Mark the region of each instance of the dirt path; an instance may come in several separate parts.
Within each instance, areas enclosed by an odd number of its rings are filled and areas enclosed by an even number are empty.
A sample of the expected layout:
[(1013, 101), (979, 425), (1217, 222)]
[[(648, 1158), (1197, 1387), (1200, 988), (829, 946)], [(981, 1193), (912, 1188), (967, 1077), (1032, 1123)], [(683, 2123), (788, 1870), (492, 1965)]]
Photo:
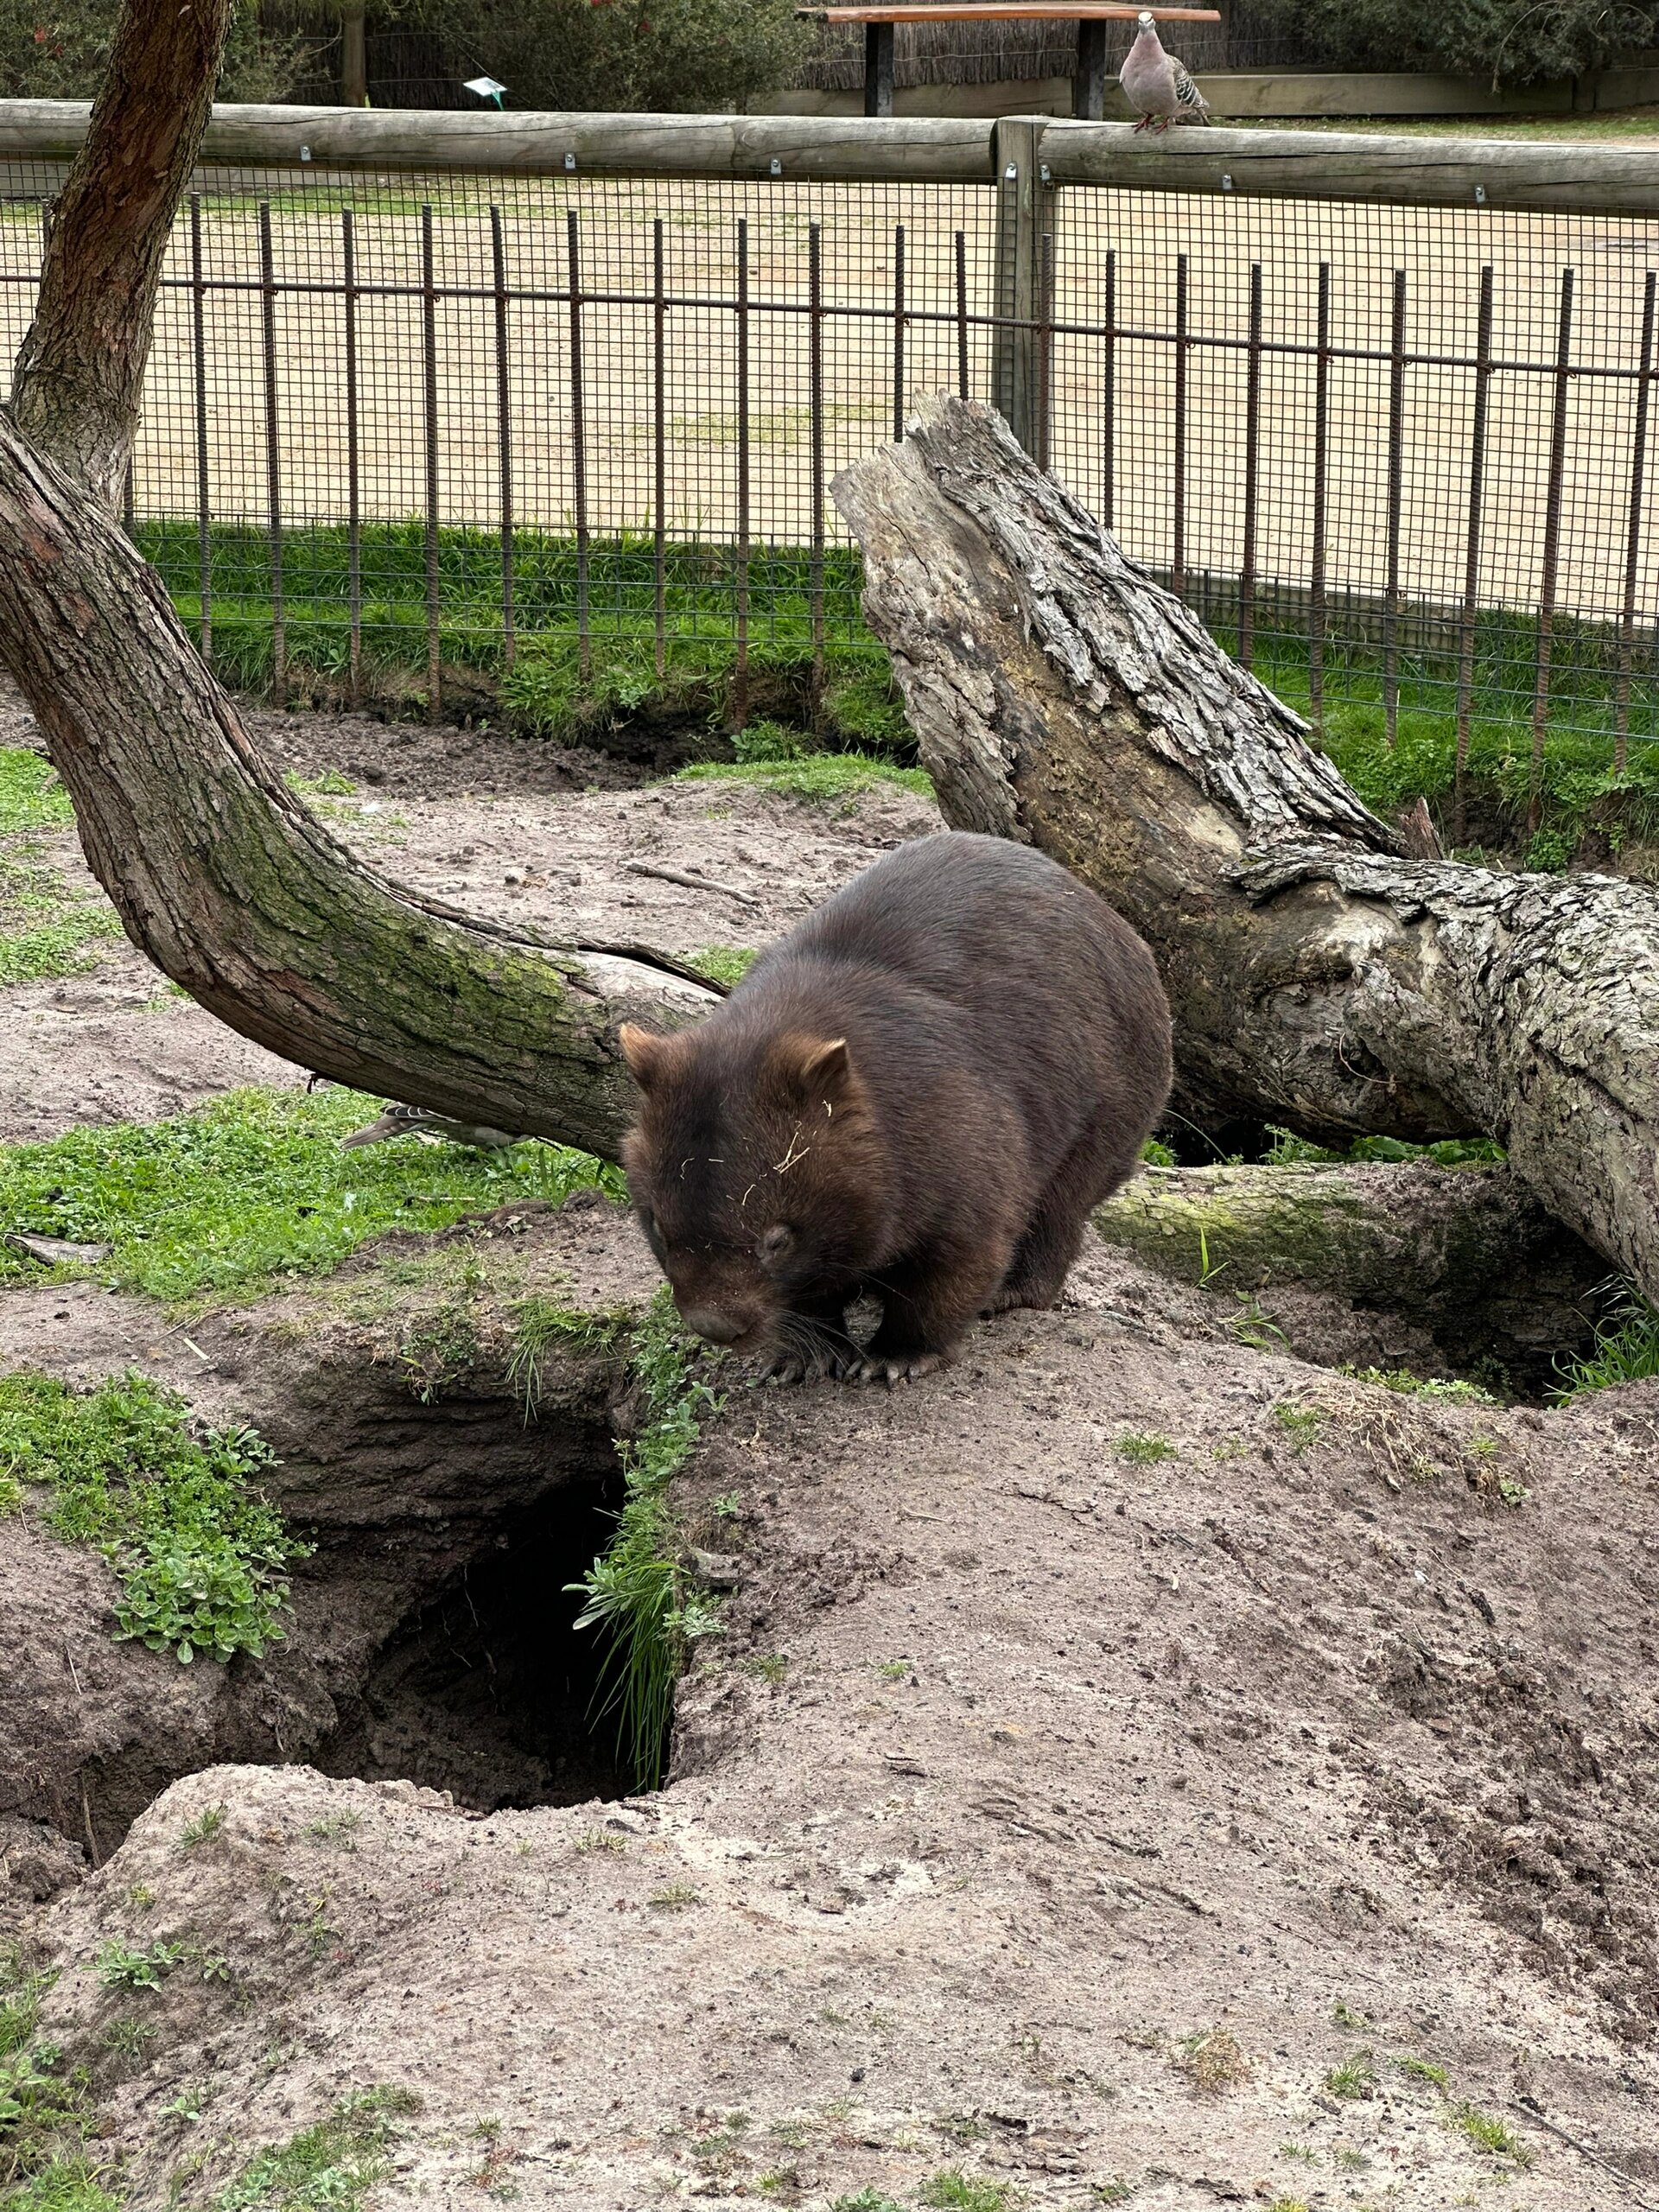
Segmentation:
[[(828, 806), (810, 805), (730, 782), (613, 788), (618, 772), (600, 756), (474, 733), (252, 709), (248, 719), (283, 767), (312, 783), (347, 780), (353, 792), (314, 791), (310, 799), (344, 840), (392, 874), (491, 918), (523, 920), (558, 934), (641, 938), (674, 952), (765, 944), (883, 849), (940, 826), (931, 804), (888, 785)], [(0, 1141), (42, 1138), (84, 1122), (157, 1118), (245, 1083), (298, 1084), (307, 1073), (245, 1041), (173, 991), (145, 957), (118, 938), (88, 944), (93, 970), (0, 989)], [(66, 902), (97, 893), (72, 830), (34, 835), (29, 853)], [(15, 698), (0, 701), (0, 746), (32, 743), (35, 726)], [(708, 877), (711, 887), (696, 890), (632, 870), (643, 866)]]

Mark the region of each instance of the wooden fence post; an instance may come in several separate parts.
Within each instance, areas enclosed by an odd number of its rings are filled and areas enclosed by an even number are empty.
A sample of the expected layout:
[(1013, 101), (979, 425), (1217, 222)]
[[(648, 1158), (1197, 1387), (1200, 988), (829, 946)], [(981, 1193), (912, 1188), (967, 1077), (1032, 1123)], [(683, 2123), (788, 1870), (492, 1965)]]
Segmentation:
[(998, 192), (995, 278), (996, 326), (993, 353), (993, 401), (1024, 449), (1044, 466), (1047, 450), (1047, 395), (1042, 325), (1046, 313), (1046, 268), (1051, 264), (1057, 200), (1039, 155), (1046, 118), (1001, 118), (995, 126), (994, 153)]

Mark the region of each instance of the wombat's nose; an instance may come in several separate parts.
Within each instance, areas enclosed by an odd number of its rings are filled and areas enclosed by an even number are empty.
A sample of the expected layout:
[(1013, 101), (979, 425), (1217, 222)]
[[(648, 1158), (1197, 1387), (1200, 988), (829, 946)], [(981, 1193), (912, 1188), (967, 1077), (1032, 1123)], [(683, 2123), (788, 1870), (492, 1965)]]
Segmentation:
[(690, 1331), (714, 1344), (726, 1345), (734, 1342), (745, 1333), (745, 1323), (715, 1306), (694, 1306), (680, 1307), (681, 1318)]

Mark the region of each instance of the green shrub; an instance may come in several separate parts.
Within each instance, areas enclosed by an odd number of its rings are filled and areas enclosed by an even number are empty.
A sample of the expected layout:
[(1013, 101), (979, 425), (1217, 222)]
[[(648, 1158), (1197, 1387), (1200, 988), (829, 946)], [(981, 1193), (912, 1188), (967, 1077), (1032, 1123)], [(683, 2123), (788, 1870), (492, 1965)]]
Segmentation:
[(1300, 40), (1313, 43), (1327, 64), (1358, 69), (1445, 71), (1519, 83), (1571, 77), (1600, 67), (1620, 54), (1653, 44), (1659, 35), (1659, 9), (1626, 0), (1446, 0), (1440, 8), (1426, 9), (1413, 0), (1267, 0), (1256, 20), (1280, 21)]
[(517, 109), (626, 111), (745, 111), (755, 99), (785, 85), (811, 45), (811, 32), (797, 19), (792, 0), (417, 0), (415, 17), (475, 68), (480, 66), (507, 86), (507, 104)]
[[(96, 97), (102, 86), (119, 11), (118, 0), (0, 0), (0, 98), (87, 99)], [(280, 102), (289, 98), (303, 67), (307, 43), (302, 36), (265, 29), (252, 0), (240, 0), (233, 9), (216, 95), (225, 101)]]

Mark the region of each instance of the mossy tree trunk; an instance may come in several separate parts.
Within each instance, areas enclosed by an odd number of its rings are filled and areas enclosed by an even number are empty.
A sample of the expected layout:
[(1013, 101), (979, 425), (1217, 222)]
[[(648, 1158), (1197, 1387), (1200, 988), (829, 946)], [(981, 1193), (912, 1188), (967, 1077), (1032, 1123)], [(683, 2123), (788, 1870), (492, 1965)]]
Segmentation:
[(1418, 1141), (1481, 1131), (1498, 1138), (1541, 1203), (1625, 1273), (1659, 1296), (1659, 896), (1622, 880), (1522, 875), (1401, 857), (1398, 835), (1364, 809), (1292, 713), (1222, 652), (1188, 609), (1151, 581), (1067, 493), (1035, 467), (988, 408), (943, 397), (922, 404), (902, 446), (883, 446), (836, 479), (835, 497), (864, 548), (866, 618), (891, 652), (923, 755), (954, 826), (1033, 841), (1106, 896), (1154, 945), (1174, 1011), (1181, 1091), (1199, 1118), (1264, 1117), (1325, 1141), (1377, 1131)]
[(71, 798), (87, 859), (137, 944), (226, 1024), (289, 1059), (335, 1079), (456, 1116), (615, 1154), (631, 1092), (614, 1031), (627, 1018), (670, 1026), (700, 1014), (716, 995), (685, 968), (643, 947), (543, 944), (425, 899), (362, 867), (283, 786), (176, 620), (162, 583), (119, 530), (112, 513), (130, 450), (165, 245), (209, 114), (228, 0), (129, 0), (89, 136), (59, 204), (46, 253), (37, 315), (19, 357), (10, 411), (0, 413), (0, 655), (35, 713)]

